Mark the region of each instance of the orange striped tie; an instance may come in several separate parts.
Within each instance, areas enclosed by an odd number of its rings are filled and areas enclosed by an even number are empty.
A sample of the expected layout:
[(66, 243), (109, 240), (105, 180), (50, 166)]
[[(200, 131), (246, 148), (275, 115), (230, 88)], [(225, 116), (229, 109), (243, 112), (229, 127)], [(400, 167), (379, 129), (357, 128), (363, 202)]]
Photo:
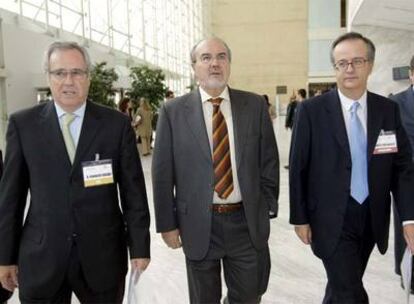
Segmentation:
[(226, 199), (230, 195), (233, 190), (233, 179), (230, 154), (230, 149), (227, 126), (223, 115), (220, 109), (220, 104), (223, 99), (221, 98), (210, 99), (213, 105), (213, 163), (215, 179), (215, 191), (221, 199)]

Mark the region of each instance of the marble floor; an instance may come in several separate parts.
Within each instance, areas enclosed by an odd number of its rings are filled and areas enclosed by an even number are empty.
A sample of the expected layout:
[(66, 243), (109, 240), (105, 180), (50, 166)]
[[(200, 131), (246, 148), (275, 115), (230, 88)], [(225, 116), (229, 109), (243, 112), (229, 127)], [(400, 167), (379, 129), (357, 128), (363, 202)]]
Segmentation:
[[(302, 244), (295, 235), (293, 228), (288, 222), (288, 171), (282, 167), (287, 163), (290, 135), (283, 127), (284, 116), (273, 121), (279, 148), (281, 167), (280, 171), (281, 175), (279, 206), (279, 217), (271, 222), (270, 248), (272, 263), (271, 275), (267, 293), (263, 297), (262, 304), (306, 304), (321, 303), (326, 281), (324, 271), (320, 260), (313, 255), (309, 247)], [(182, 251), (167, 248), (159, 235), (155, 233), (155, 225), (153, 219), (151, 224), (152, 240), (152, 260), (148, 269), (141, 277), (136, 289), (138, 294), (138, 303), (149, 304), (175, 304), (188, 303), (188, 296), (184, 258)], [(373, 304), (403, 304), (405, 299), (398, 278), (393, 271), (393, 251), (389, 250), (386, 255), (380, 255), (378, 251), (374, 248), (364, 279), (365, 286)], [(152, 190), (150, 180), (150, 174), (151, 156), (142, 158), (147, 185), (151, 212), (153, 216), (152, 199)], [(16, 294), (9, 303), (19, 303)], [(390, 243), (391, 250), (393, 245), (393, 236), (391, 230)], [(72, 303), (79, 303), (75, 298)]]

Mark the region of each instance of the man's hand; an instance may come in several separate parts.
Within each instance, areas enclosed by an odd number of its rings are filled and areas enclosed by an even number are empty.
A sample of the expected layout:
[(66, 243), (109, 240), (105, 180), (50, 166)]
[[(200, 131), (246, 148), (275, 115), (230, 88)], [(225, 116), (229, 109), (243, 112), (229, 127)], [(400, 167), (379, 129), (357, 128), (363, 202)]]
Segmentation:
[(148, 266), (150, 262), (150, 259), (148, 258), (135, 258), (131, 259), (131, 266), (132, 270), (137, 270), (140, 272), (141, 272), (145, 271)]
[(167, 246), (173, 249), (176, 249), (181, 247), (182, 246), (180, 238), (180, 233), (178, 229), (177, 229), (170, 231), (161, 233), (163, 239)]
[(312, 234), (311, 229), (309, 224), (305, 224), (303, 225), (296, 225), (295, 227), (295, 231), (297, 235), (301, 240), (304, 243), (308, 245), (309, 244), (312, 242)]
[(412, 254), (414, 255), (414, 224), (405, 224), (407, 225), (403, 225), (403, 232), (405, 240)]
[(8, 265), (6, 266), (0, 266), (0, 281), (2, 286), (6, 289), (12, 292), (13, 292), (16, 287), (18, 286), (18, 282), (17, 275), (18, 269), (17, 265)]

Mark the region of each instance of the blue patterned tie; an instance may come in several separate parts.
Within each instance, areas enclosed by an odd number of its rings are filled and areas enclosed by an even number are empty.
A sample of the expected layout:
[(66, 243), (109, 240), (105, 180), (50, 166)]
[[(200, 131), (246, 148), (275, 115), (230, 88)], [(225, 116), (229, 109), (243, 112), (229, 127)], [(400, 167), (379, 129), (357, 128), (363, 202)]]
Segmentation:
[(365, 133), (361, 122), (357, 114), (358, 107), (360, 106), (359, 102), (354, 102), (351, 107), (350, 112), (350, 147), (352, 159), (351, 191), (351, 195), (358, 203), (362, 204), (368, 196), (369, 192), (368, 187), (368, 180), (367, 173), (368, 175), (367, 162), (367, 141)]

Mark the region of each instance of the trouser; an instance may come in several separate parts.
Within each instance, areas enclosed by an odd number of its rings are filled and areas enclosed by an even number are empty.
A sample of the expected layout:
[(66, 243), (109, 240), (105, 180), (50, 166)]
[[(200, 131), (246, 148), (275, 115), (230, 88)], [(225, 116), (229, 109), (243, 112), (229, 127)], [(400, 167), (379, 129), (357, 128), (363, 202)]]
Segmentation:
[(342, 232), (337, 246), (332, 256), (327, 259), (323, 259), (323, 263), (327, 274), (328, 279), (323, 304), (356, 304), (369, 303), (368, 295), (363, 285), (362, 278), (367, 265), (368, 260), (375, 244), (371, 226), (371, 222), (369, 208), (369, 198), (362, 205), (350, 198), (348, 204), (344, 220)]

